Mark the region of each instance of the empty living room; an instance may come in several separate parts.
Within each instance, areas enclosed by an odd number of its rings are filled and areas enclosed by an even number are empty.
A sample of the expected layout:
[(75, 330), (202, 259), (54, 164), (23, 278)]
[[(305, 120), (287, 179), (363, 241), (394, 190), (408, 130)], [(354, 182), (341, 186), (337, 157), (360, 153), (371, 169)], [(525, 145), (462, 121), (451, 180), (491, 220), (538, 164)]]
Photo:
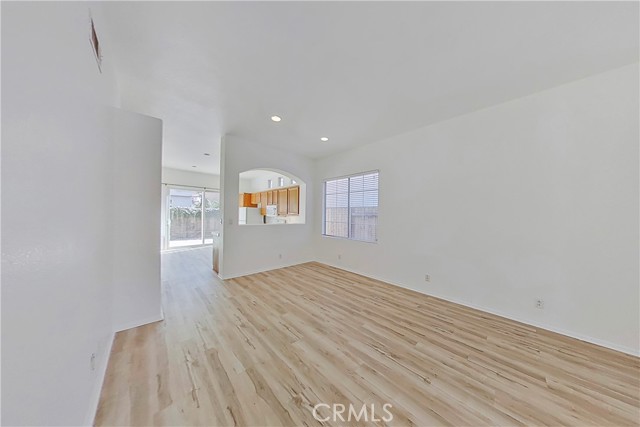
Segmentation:
[(1, 1), (0, 316), (0, 424), (4, 426), (640, 426), (640, 1)]

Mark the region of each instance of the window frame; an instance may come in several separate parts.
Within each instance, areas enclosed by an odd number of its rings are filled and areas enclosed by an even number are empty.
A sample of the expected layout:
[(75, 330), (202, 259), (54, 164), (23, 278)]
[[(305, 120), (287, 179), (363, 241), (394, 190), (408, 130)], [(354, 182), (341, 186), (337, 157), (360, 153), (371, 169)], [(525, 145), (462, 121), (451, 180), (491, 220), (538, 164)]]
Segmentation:
[[(380, 175), (380, 170), (376, 169), (367, 171), (323, 179), (322, 186), (322, 229), (321, 233), (322, 237), (335, 239), (348, 240), (358, 242), (376, 244), (378, 243), (378, 220), (379, 216), (380, 200), (379, 196), (380, 192), (380, 187), (379, 183)], [(376, 217), (376, 240), (364, 240), (351, 237), (351, 185), (350, 178), (372, 174), (378, 174), (378, 185), (377, 189), (378, 195), (378, 202), (377, 206), (378, 210), (378, 214)], [(330, 235), (326, 234), (326, 190), (327, 182), (338, 180), (348, 178), (347, 197), (347, 207), (348, 217), (347, 228), (349, 236), (346, 237)]]

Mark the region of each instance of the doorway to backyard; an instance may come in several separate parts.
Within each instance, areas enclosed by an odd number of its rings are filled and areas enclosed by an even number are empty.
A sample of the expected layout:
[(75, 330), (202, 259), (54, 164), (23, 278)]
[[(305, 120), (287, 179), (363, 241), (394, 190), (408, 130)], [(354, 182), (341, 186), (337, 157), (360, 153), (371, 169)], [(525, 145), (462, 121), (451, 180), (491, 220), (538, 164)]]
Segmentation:
[(206, 188), (193, 188), (165, 185), (164, 191), (165, 197), (165, 202), (162, 245), (162, 250), (186, 247), (190, 247), (214, 244), (216, 238), (220, 236), (221, 227), (220, 198), (219, 190)]

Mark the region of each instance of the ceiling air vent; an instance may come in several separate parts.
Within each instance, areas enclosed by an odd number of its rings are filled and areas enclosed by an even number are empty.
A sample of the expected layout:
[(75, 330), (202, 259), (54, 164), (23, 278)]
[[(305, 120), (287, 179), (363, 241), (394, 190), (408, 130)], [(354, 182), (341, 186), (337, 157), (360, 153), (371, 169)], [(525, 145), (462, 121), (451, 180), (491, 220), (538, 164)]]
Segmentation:
[(97, 34), (95, 28), (94, 22), (92, 18), (90, 18), (91, 28), (90, 40), (96, 60), (99, 71), (101, 72), (102, 53), (101, 50), (100, 45)]

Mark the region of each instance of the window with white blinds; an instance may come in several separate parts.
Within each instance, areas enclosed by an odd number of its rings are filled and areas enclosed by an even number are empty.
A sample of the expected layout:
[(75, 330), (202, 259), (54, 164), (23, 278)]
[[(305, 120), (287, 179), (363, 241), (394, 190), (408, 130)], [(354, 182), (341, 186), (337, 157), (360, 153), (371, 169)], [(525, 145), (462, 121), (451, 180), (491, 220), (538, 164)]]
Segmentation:
[(324, 184), (324, 219), (323, 234), (327, 236), (339, 237), (362, 241), (377, 242), (378, 194), (378, 171), (373, 171), (350, 176), (326, 180)]

